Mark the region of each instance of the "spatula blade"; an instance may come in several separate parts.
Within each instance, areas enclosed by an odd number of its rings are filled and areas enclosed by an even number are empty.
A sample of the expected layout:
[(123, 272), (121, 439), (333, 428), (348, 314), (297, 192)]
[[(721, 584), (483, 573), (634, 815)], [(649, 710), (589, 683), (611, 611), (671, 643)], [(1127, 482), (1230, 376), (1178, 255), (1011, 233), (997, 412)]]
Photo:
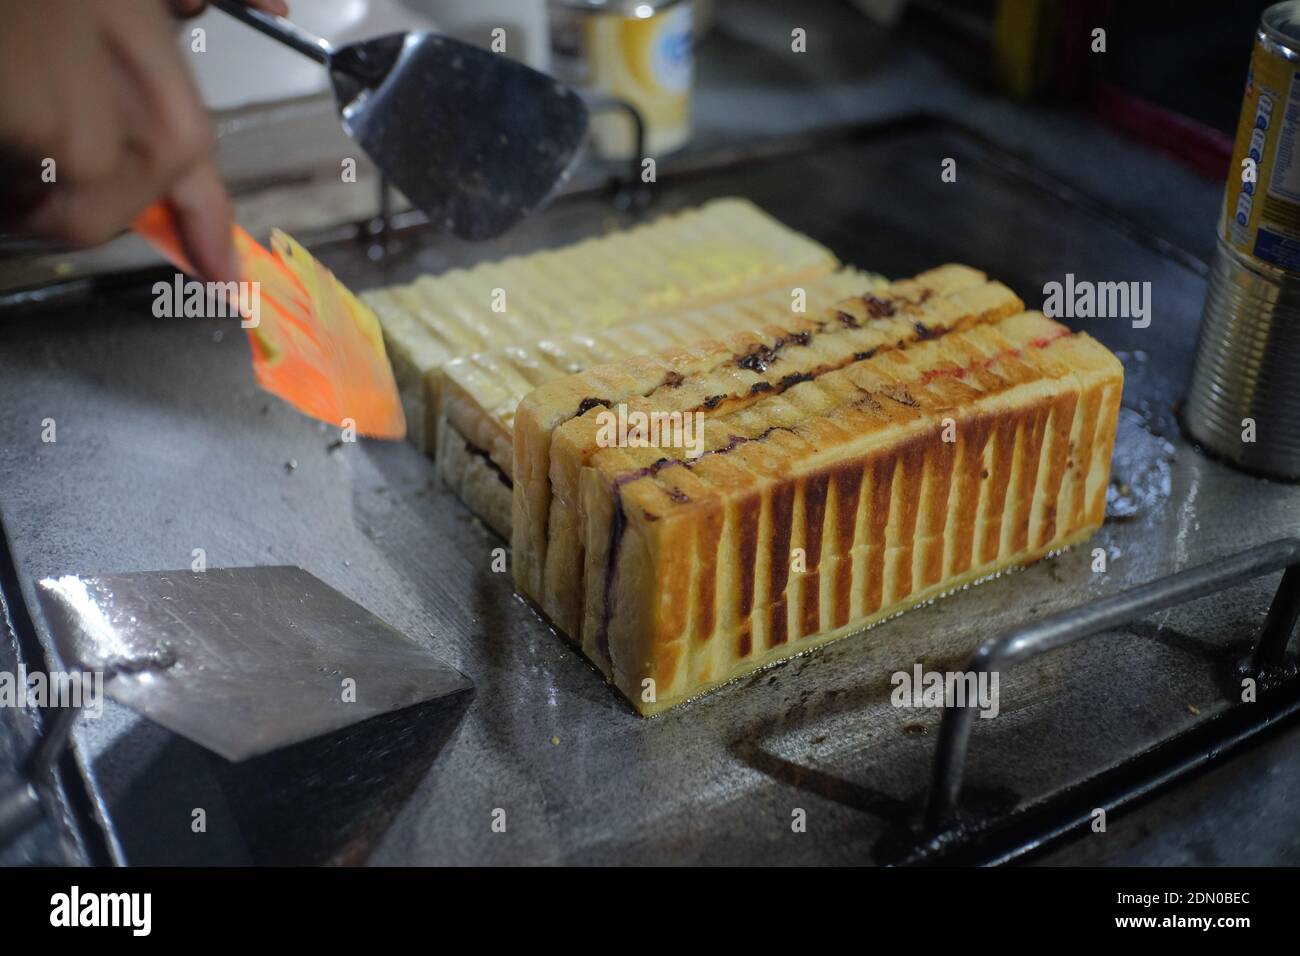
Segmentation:
[[(394, 185), (429, 216), (432, 223), (466, 240), (494, 238), (541, 205), (565, 178), (588, 128), (587, 108), (578, 95), (549, 76), (498, 54), (436, 34), (414, 32), (387, 36), (341, 48), (334, 56), (333, 76), (344, 127)], [(373, 76), (386, 67), (387, 75), (372, 88), (356, 84), (355, 74)]]
[(299, 567), (271, 566), (56, 577), (39, 581), (40, 605), (61, 657), (68, 666), (107, 673), (106, 694), (169, 729), (235, 762), (326, 734), (373, 717), (471, 689), (468, 679), (365, 609)]

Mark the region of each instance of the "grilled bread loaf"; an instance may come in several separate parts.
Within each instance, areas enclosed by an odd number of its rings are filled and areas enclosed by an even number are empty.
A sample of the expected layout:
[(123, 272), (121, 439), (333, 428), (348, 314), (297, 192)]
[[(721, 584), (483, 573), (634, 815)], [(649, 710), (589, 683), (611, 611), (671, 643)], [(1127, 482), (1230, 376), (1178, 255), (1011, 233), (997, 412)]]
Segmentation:
[(898, 349), (921, 339), (1021, 312), (1024, 303), (1008, 289), (967, 266), (948, 265), (848, 300), (822, 312), (787, 317), (785, 323), (663, 354), (605, 366), (538, 387), (517, 408), (514, 438), (513, 566), (518, 585), (566, 634), (579, 634), (581, 595), (570, 583), (582, 574), (583, 544), (578, 510), (579, 475), (598, 449), (602, 410), (622, 404), (631, 412), (670, 414), (701, 410), (710, 415), (777, 398), (800, 382), (884, 350)]
[(442, 478), (461, 500), (500, 534), (509, 539), (513, 466), (513, 430), (516, 407), (535, 387), (594, 366), (789, 320), (796, 310), (817, 314), (849, 295), (871, 291), (885, 284), (885, 279), (849, 268), (790, 287), (668, 316), (627, 323), (588, 334), (571, 334), (547, 338), (527, 345), (505, 347), (452, 360), (442, 367), (436, 457)]
[[(1082, 540), (1102, 522), (1123, 368), (1103, 346), (1023, 307), (1013, 295), (970, 270), (948, 267), (840, 306), (797, 337), (736, 337), (724, 353), (663, 356), (671, 374), (645, 360), (638, 369), (614, 365), (555, 383), (556, 400), (570, 401), (576, 393), (651, 381), (626, 410), (703, 412), (703, 431), (698, 456), (681, 447), (622, 447), (599, 441), (602, 406), (590, 406), (551, 431), (546, 470), (547, 513), (540, 528), (528, 525), (524, 472), (536, 479), (522, 405), (516, 427), (515, 564), (517, 581), (643, 714), (654, 713), (752, 670), (856, 630), (955, 588)], [(523, 403), (544, 405), (543, 387)]]
[(706, 453), (696, 460), (647, 456), (663, 450), (603, 448), (582, 473), (580, 505), (584, 543), (582, 648), (642, 713), (653, 713), (756, 668), (857, 630), (945, 592), (1083, 540), (1102, 523), (1122, 382), (1122, 366), (1103, 346), (1036, 313), (1027, 313), (852, 364), (791, 388), (786, 396), (706, 421)]
[(440, 366), (455, 357), (566, 332), (588, 333), (622, 321), (685, 310), (768, 289), (785, 288), (831, 273), (839, 264), (827, 249), (769, 217), (753, 204), (741, 199), (720, 199), (648, 224), (564, 247), (422, 278), (410, 284), (375, 290), (361, 295), (379, 317), (406, 412), (409, 436), (431, 454), (435, 448)]

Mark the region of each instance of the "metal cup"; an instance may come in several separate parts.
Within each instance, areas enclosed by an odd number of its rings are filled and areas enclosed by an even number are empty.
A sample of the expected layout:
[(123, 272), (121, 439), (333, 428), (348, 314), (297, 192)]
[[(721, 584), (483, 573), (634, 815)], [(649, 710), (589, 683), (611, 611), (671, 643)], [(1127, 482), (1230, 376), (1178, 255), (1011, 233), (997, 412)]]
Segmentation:
[(1209, 451), (1244, 469), (1284, 480), (1300, 480), (1300, 278), (1246, 258), (1220, 238), (1214, 258), (1188, 394), (1182, 406), (1182, 424), (1191, 437)]

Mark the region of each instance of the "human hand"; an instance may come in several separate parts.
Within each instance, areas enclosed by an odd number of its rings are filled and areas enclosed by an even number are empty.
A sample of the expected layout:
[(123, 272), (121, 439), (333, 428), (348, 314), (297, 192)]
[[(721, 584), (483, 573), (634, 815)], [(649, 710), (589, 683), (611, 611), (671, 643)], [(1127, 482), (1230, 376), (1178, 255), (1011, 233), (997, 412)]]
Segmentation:
[[(190, 16), (203, 10), (203, 0), (0, 0), (0, 134), (0, 226), (7, 230), (60, 240), (75, 246), (94, 246), (120, 233), (147, 206), (162, 198), (173, 208), (186, 253), (203, 280), (226, 281), (240, 278), (232, 243), (230, 203), (210, 156), (215, 134), (178, 48), (171, 13)], [(251, 0), (250, 5), (280, 15), (288, 12), (282, 0)]]

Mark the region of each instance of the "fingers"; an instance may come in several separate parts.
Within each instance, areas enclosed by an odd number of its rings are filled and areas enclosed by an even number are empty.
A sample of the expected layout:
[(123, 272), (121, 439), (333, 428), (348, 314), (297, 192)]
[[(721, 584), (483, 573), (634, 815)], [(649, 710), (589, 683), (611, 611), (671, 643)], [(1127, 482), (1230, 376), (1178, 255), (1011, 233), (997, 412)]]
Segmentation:
[(195, 166), (176, 182), (167, 198), (174, 212), (184, 251), (201, 278), (208, 281), (223, 282), (241, 280), (241, 272), (233, 246), (232, 233), (233, 218), (231, 205), (215, 166), (209, 161)]
[(174, 41), (166, 17), (157, 15), (157, 8), (129, 0), (127, 7), (105, 23), (108, 43), (130, 84), (118, 112), (129, 120), (126, 136), (139, 152), (146, 166), (142, 174), (164, 192), (177, 178), (209, 156), (215, 139), (210, 119)]
[(50, 71), (57, 82), (49, 104), (63, 119), (56, 135), (45, 146), (58, 171), (45, 199), (22, 225), (28, 230), (81, 246), (98, 245), (122, 231), (147, 204), (166, 194), (187, 171), (208, 160), (213, 141), (212, 126), (174, 43), (164, 6), (137, 0), (97, 0), (97, 18), (59, 44)]
[[(24, 231), (57, 239), (75, 246), (94, 246), (110, 239), (124, 229), (134, 215), (164, 189), (151, 174), (151, 163), (128, 135), (128, 112), (121, 107), (138, 96), (122, 68), (105, 56), (102, 63), (90, 52), (77, 52), (77, 65), (90, 63), (95, 82), (78, 95), (77, 89), (61, 88), (55, 103), (68, 119), (57, 136), (43, 147), (52, 163), (53, 177), (43, 188), (41, 199), (18, 225)], [(103, 52), (102, 44), (93, 44), (91, 49)]]
[(59, 87), (61, 116), (76, 118), (59, 129), (58, 163), (77, 181), (110, 184), (124, 157), (125, 139), (117, 117), (117, 104), (125, 89), (125, 78), (116, 67), (111, 53), (94, 33), (79, 33), (70, 39), (63, 60), (64, 64), (77, 63), (84, 72), (80, 76), (96, 78), (94, 82), (62, 82)]
[(277, 16), (286, 17), (289, 15), (289, 8), (287, 4), (284, 0), (250, 0), (249, 5), (257, 8)]
[(56, 239), (75, 247), (91, 247), (110, 240), (127, 228), (136, 215), (159, 196), (160, 185), (132, 174), (144, 167), (143, 161), (129, 147), (122, 150), (123, 160), (115, 166), (113, 174), (101, 179), (61, 177), (59, 183), (46, 192), (44, 200), (18, 224), (21, 231)]
[[(0, 40), (0, 89), (25, 89), (26, 95), (0, 99), (0, 171), (10, 183), (0, 204), (3, 227), (83, 246), (100, 244), (124, 230), (146, 206), (164, 197), (174, 205), (186, 250), (203, 279), (238, 279), (238, 267), (232, 246), (230, 205), (212, 164), (213, 129), (176, 44), (169, 9), (194, 10), (191, 0), (167, 0), (99, 0), (86, 7), (78, 0), (43, 0), (42, 4), (18, 3)], [(259, 0), (260, 7), (282, 9), (281, 3)], [(68, 28), (53, 31), (52, 22)]]
[(196, 16), (202, 13), (207, 4), (206, 0), (167, 0), (168, 5), (176, 17), (188, 19)]
[[(166, 0), (176, 16), (183, 18), (191, 18), (202, 13), (207, 5), (207, 0)], [(282, 17), (288, 16), (288, 5), (282, 0), (246, 0), (246, 5)]]

